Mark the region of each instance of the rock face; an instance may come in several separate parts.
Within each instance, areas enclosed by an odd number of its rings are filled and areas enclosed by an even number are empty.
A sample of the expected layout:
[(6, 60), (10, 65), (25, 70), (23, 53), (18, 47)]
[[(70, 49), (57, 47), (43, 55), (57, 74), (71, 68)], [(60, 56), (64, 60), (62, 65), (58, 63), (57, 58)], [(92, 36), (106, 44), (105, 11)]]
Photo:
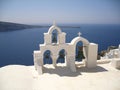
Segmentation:
[(119, 47), (117, 46), (109, 46), (107, 50), (108, 51), (112, 50), (113, 49), (117, 49)]
[(101, 57), (105, 56), (106, 52), (107, 54), (107, 50), (104, 50), (100, 52), (99, 51), (98, 55), (103, 56)]
[(114, 49), (118, 49), (118, 46), (108, 46), (107, 50), (102, 50), (102, 51), (98, 53), (98, 55), (104, 57), (102, 56), (106, 56), (104, 55), (109, 52), (109, 51)]
[(109, 46), (107, 50), (104, 50), (99, 53), (98, 56), (100, 56), (99, 60), (100, 59), (106, 59), (119, 58), (120, 56), (120, 44), (118, 48), (118, 46)]

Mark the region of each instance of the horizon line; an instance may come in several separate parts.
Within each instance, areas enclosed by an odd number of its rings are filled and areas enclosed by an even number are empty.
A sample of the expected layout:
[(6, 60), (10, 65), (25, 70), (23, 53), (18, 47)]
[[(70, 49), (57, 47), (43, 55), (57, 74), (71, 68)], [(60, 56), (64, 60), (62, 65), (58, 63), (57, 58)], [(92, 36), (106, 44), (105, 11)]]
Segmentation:
[[(120, 25), (120, 23), (85, 23), (77, 22), (79, 23), (73, 22), (74, 23), (69, 22), (71, 23), (63, 22), (65, 23), (61, 22), (56, 22), (57, 25), (64, 25), (62, 24), (69, 25), (73, 24), (71, 25), (75, 24), (73, 25), (85, 24), (99, 24), (103, 25), (101, 24), (105, 25), (109, 24), (112, 25), (110, 24), (116, 25)], [(52, 25), (53, 23), (54, 22), (50, 23), (48, 20), (48, 23), (44, 23), (38, 22), (39, 23), (32, 22), (34, 23), (26, 23), (28, 22), (24, 23), (20, 22), (8, 21), (0, 21), (0, 22), (4, 22), (13, 23), (21, 24), (34, 25)]]

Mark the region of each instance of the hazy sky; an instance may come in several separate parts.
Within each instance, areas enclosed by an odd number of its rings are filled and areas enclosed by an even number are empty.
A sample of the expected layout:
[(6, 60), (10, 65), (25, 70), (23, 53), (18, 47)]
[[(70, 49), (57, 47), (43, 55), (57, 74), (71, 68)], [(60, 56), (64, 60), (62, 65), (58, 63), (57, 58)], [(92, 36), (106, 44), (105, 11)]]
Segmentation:
[(36, 24), (52, 23), (54, 20), (58, 23), (78, 23), (83, 24), (85, 23), (90, 24), (94, 23), (101, 24), (120, 24), (120, 0), (0, 0), (0, 21), (8, 21), (21, 23)]

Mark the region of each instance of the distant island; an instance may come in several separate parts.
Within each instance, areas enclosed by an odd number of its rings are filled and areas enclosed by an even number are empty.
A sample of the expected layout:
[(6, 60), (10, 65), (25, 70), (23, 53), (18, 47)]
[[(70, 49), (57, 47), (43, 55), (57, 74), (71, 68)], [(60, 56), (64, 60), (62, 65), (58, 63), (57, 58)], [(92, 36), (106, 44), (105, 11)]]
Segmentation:
[[(0, 32), (4, 32), (11, 31), (21, 30), (31, 28), (48, 28), (51, 26), (47, 25), (43, 26), (44, 25), (39, 26), (41, 25), (32, 25), (22, 24), (10, 22), (6, 22), (0, 21)], [(62, 28), (81, 28), (78, 26), (59, 26)]]
[(0, 32), (12, 31), (25, 29), (32, 28), (41, 28), (43, 26), (31, 25), (21, 24), (9, 22), (6, 22), (0, 21)]

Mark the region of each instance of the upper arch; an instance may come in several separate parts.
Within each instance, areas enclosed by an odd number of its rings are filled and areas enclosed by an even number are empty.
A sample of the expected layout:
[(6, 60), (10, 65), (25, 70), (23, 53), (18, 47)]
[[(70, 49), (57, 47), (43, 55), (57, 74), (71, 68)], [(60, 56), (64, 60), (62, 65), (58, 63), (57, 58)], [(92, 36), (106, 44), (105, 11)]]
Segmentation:
[(50, 27), (48, 31), (48, 34), (53, 34), (51, 33), (55, 30), (57, 30), (58, 34), (62, 33), (61, 32), (61, 30), (58, 26), (54, 25)]

